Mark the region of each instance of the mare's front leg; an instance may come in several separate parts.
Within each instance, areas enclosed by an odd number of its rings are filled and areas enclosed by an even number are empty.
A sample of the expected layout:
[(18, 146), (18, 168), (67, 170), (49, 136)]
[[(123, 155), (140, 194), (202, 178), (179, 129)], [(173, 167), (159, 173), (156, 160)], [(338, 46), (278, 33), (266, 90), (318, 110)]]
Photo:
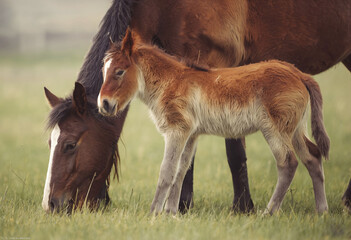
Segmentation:
[(253, 211), (254, 206), (253, 202), (251, 198), (249, 187), (246, 160), (247, 160), (245, 150), (243, 144), (244, 138), (243, 140), (239, 139), (225, 139), (226, 147), (226, 151), (228, 163), (231, 171), (234, 191), (233, 210), (245, 213)]
[(194, 136), (189, 137), (189, 138), (186, 144), (179, 163), (178, 170), (170, 190), (169, 196), (165, 207), (165, 211), (170, 213), (175, 214), (177, 213), (178, 205), (179, 205), (180, 193), (185, 175), (191, 164), (192, 158), (196, 149), (197, 137), (197, 136), (192, 135)]
[(151, 207), (151, 213), (157, 214), (162, 212), (165, 201), (175, 175), (180, 157), (183, 151), (187, 138), (187, 137), (180, 133), (174, 133), (170, 134), (165, 134), (165, 144), (164, 157), (161, 165), (157, 187), (156, 191)]
[(344, 194), (342, 198), (344, 204), (347, 208), (350, 213), (351, 213), (351, 179), (350, 179), (347, 189)]
[[(345, 206), (346, 206), (350, 213), (351, 213), (351, 178), (348, 185), (348, 186), (342, 198), (342, 200)], [(343, 63), (347, 68), (350, 72), (351, 74), (351, 55), (348, 56), (348, 57), (343, 60)]]
[(194, 166), (195, 154), (196, 150), (195, 149), (194, 154), (192, 157), (191, 164), (185, 175), (183, 183), (179, 202), (179, 211), (182, 213), (186, 213), (188, 209), (189, 209), (193, 207), (193, 182)]

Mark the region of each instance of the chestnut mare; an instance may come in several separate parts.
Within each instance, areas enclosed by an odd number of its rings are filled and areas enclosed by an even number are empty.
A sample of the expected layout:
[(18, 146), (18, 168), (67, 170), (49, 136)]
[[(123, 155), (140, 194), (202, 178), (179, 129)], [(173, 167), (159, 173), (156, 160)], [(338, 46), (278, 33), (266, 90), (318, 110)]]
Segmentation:
[[(294, 176), (298, 162), (294, 152), (297, 154), (308, 170), (313, 182), (317, 211), (321, 213), (328, 210), (324, 184), (324, 176), (321, 156), (328, 158), (330, 142), (323, 123), (322, 106), (322, 97), (319, 86), (311, 76), (303, 73), (289, 63), (273, 60), (232, 68), (219, 68), (208, 70), (188, 67), (155, 47), (142, 44), (136, 34), (128, 29), (122, 45), (112, 46), (104, 60), (104, 81), (98, 97), (99, 110), (103, 115), (112, 116), (125, 109), (137, 95), (148, 106), (153, 120), (159, 132), (164, 136), (165, 144), (164, 156), (161, 166), (157, 188), (151, 208), (152, 213), (159, 214), (164, 210), (173, 214), (177, 213), (182, 185), (186, 172), (190, 166), (199, 135), (208, 134), (226, 137), (239, 138), (258, 131), (262, 132), (276, 160), (278, 172), (278, 182), (266, 209), (266, 213), (272, 214), (278, 210)], [(307, 107), (310, 99), (311, 105), (311, 116), (312, 134), (317, 144), (312, 143), (307, 137)]]
[[(113, 41), (119, 41), (124, 34), (128, 23), (141, 37), (144, 43), (154, 43), (166, 50), (170, 54), (182, 57), (190, 61), (211, 67), (228, 67), (252, 63), (270, 59), (279, 59), (295, 64), (300, 70), (312, 74), (317, 74), (342, 61), (351, 72), (351, 30), (349, 26), (351, 19), (351, 2), (346, 0), (337, 0), (333, 1), (323, 0), (316, 1), (294, 0), (261, 1), (233, 0), (210, 1), (186, 0), (172, 1), (168, 0), (114, 0), (103, 20), (99, 31), (80, 71), (78, 80), (86, 89), (87, 95), (91, 98), (96, 98), (102, 83), (102, 61), (109, 46), (110, 37)], [(229, 166), (231, 170), (234, 189), (233, 208), (242, 211), (248, 211), (253, 209), (248, 182), (245, 151), (240, 140), (226, 139), (226, 147)], [(57, 151), (52, 149), (51, 164), (49, 163), (48, 176), (43, 201), (44, 207), (59, 208), (61, 203), (55, 199), (61, 199), (66, 191), (76, 192), (75, 186), (69, 185), (69, 177), (65, 179), (57, 177), (62, 182), (60, 190), (53, 179), (59, 172), (51, 166), (59, 165), (65, 155), (56, 156)], [(191, 167), (185, 177), (179, 206), (181, 210), (191, 206), (193, 190), (193, 167)], [(123, 125), (127, 110), (115, 121), (117, 141)], [(61, 119), (59, 125), (70, 124), (71, 119), (67, 117)], [(92, 181), (93, 175), (89, 175), (81, 184)], [(98, 164), (105, 165), (108, 160), (101, 157)], [(84, 117), (74, 119), (84, 126)], [(83, 146), (75, 148), (78, 157), (80, 151), (84, 151)], [(346, 204), (351, 196), (351, 188), (345, 198)], [(79, 174), (85, 175), (78, 166), (74, 171)], [(65, 129), (60, 129), (60, 140), (65, 134)], [(89, 145), (88, 149), (95, 149), (95, 145)], [(87, 155), (85, 161), (92, 162)], [(84, 136), (88, 136), (91, 131), (87, 131)], [(78, 142), (84, 143), (85, 137)], [(68, 116), (71, 111), (64, 111)], [(113, 153), (114, 146), (110, 146)]]
[[(43, 207), (46, 211), (53, 210), (59, 211), (63, 210), (70, 214), (73, 209), (78, 207), (82, 207), (86, 200), (91, 208), (95, 208), (99, 206), (101, 201), (106, 204), (109, 202), (108, 190), (109, 184), (109, 175), (114, 164), (115, 173), (118, 179), (117, 165), (119, 160), (117, 148), (117, 142), (121, 129), (118, 129), (115, 118), (105, 118), (98, 114), (96, 106), (96, 98), (87, 97), (84, 87), (80, 83), (76, 82), (73, 96), (65, 99), (59, 98), (45, 88), (45, 93), (52, 110), (49, 118), (48, 127), (53, 129), (49, 143), (51, 149), (49, 166), (53, 171), (47, 173), (47, 178), (46, 184), (49, 183), (48, 179), (51, 179), (51, 185), (45, 185), (45, 190), (50, 189), (46, 192), (44, 192)], [(56, 161), (51, 161), (54, 155)]]

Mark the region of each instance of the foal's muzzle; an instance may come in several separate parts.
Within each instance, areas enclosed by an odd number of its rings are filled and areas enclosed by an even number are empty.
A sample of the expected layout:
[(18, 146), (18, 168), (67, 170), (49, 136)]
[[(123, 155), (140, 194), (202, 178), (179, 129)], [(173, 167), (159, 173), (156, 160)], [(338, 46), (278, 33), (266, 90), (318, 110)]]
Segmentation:
[(117, 113), (117, 101), (116, 101), (112, 99), (103, 98), (105, 99), (100, 99), (99, 104), (98, 102), (99, 111), (102, 115), (111, 116), (116, 115)]

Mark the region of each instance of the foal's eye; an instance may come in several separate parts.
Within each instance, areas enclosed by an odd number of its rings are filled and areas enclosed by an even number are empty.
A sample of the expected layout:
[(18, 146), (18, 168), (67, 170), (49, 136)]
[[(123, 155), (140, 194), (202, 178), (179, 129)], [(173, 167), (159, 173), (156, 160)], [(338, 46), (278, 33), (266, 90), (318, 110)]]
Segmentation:
[(124, 72), (123, 70), (118, 70), (120, 71), (116, 71), (115, 75), (118, 77), (122, 76)]
[(64, 148), (64, 152), (73, 151), (76, 147), (76, 143), (68, 143), (66, 144), (65, 144)]

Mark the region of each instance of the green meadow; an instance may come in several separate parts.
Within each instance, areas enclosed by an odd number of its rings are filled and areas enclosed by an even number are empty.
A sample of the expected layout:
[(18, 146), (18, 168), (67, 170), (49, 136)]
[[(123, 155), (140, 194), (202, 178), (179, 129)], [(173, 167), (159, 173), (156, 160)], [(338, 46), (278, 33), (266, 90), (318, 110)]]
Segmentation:
[(202, 135), (199, 142), (195, 160), (194, 208), (184, 215), (151, 217), (148, 212), (155, 191), (159, 168), (163, 154), (163, 138), (158, 133), (149, 117), (146, 107), (137, 99), (132, 103), (119, 146), (121, 157), (121, 173), (120, 182), (112, 181), (109, 193), (113, 203), (104, 211), (90, 212), (86, 209), (71, 216), (46, 214), (41, 207), (41, 203), (49, 156), (49, 148), (47, 143), (49, 132), (45, 131), (46, 118), (50, 110), (44, 95), (44, 86), (61, 97), (70, 94), (82, 62), (83, 53), (57, 55), (52, 54), (27, 56), (9, 55), (0, 57), (0, 239), (285, 239), (351, 239), (351, 214), (347, 213), (342, 206), (341, 197), (346, 188), (351, 174), (351, 75), (344, 66), (340, 64), (326, 72), (316, 76), (323, 92), (325, 124), (331, 139), (330, 160), (324, 162), (326, 190), (330, 210), (328, 214), (318, 215), (315, 211), (312, 183), (305, 167), (300, 163), (292, 184), (287, 193), (280, 212), (270, 217), (261, 215), (275, 187), (277, 176), (275, 162), (269, 149), (261, 134), (257, 133), (247, 137), (248, 172), (252, 197), (255, 205), (255, 211), (252, 215), (234, 214), (230, 210), (233, 197), (232, 183), (225, 153), (223, 138)]

